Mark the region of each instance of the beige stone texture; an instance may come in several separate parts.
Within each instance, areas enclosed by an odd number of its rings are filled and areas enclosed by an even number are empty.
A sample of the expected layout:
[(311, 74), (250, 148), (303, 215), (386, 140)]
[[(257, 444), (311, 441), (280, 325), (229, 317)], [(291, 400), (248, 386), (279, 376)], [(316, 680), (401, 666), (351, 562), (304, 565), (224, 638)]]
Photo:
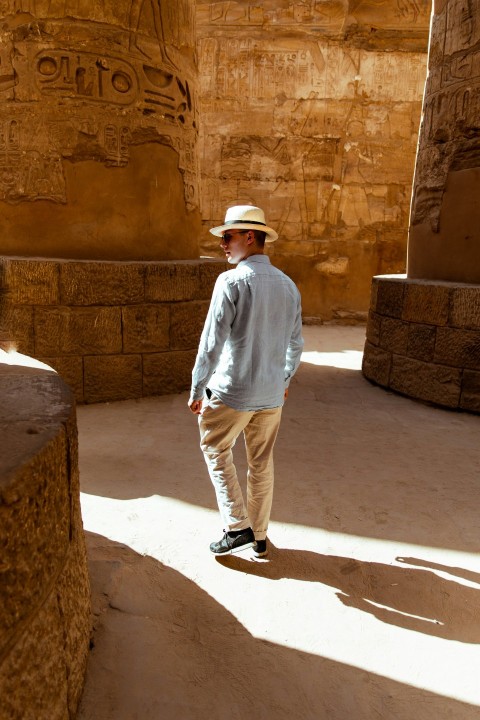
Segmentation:
[(392, 362), (392, 354), (385, 350), (379, 348), (367, 341), (365, 344), (365, 350), (362, 362), (362, 372), (367, 379), (385, 387), (389, 387), (390, 374), (390, 370)]
[(366, 330), (366, 337), (369, 342), (373, 345), (378, 346), (380, 341), (380, 334), (382, 319), (382, 317), (371, 311), (368, 315), (368, 318)]
[(6, 720), (64, 720), (75, 717), (83, 686), (91, 630), (90, 591), (79, 497), (77, 433), (73, 396), (59, 376), (46, 366), (39, 370), (32, 358), (0, 351), (0, 432), (2, 452), (0, 456), (0, 545), (2, 549), (1, 577), (2, 599), (0, 606), (0, 716)]
[(88, 403), (112, 401), (142, 397), (142, 356), (138, 354), (133, 355), (100, 355), (84, 357), (84, 402)]
[(383, 281), (378, 283), (378, 279), (373, 278), (373, 284), (376, 285), (376, 291), (374, 295), (374, 305), (371, 309), (383, 316), (387, 316), (401, 318), (403, 312), (404, 294), (405, 288), (400, 278), (392, 278), (388, 277)]
[(190, 388), (191, 382), (191, 374), (196, 355), (196, 350), (188, 350), (165, 353), (144, 354), (143, 365), (143, 391), (144, 396), (170, 394), (184, 391)]
[(447, 367), (437, 364), (427, 363), (397, 355), (393, 355), (390, 376), (389, 387), (395, 391), (417, 399), (457, 409), (459, 403), (461, 388), (461, 370), (455, 367)]
[(450, 325), (455, 327), (476, 329), (480, 329), (480, 286), (475, 287), (457, 287), (452, 293), (450, 320)]
[(77, 403), (83, 403), (83, 359), (81, 356), (69, 355), (71, 356), (53, 357), (38, 357), (41, 362), (45, 363), (54, 369), (62, 378), (71, 389), (75, 397)]
[(478, 54), (480, 2), (473, 0), (467, 4), (457, 0), (446, 3), (438, 3), (434, 6), (430, 40), (429, 69), (425, 92), (416, 167), (409, 236), (408, 277), (450, 281), (461, 283), (480, 283), (480, 244), (476, 241), (480, 220), (480, 206), (478, 202), (480, 175), (478, 127), (478, 85), (480, 74), (480, 59)]
[[(3, 257), (0, 261), (0, 348), (7, 350), (12, 348), (29, 353), (56, 369), (74, 391), (77, 402), (98, 402), (136, 397), (151, 393), (160, 394), (171, 392), (172, 384), (181, 391), (189, 386), (195, 353), (216, 278), (229, 267), (225, 261), (209, 260), (162, 262), (136, 262), (45, 260), (9, 258)], [(50, 296), (44, 291), (32, 294), (29, 299), (40, 304), (26, 305), (14, 301), (29, 294), (22, 291), (24, 284), (30, 282), (36, 287), (44, 287), (44, 277), (58, 278), (59, 291)], [(148, 356), (161, 354), (159, 376), (154, 378), (149, 370)], [(94, 361), (92, 354), (105, 360)], [(170, 362), (163, 355), (172, 354)], [(15, 267), (20, 268), (18, 273), (11, 271)]]
[(22, 258), (2, 258), (2, 284), (8, 288), (10, 302), (16, 305), (56, 305), (59, 301), (59, 268), (57, 264), (39, 259), (34, 263)]
[(478, 369), (480, 366), (480, 331), (461, 330), (453, 328), (439, 328), (437, 332), (434, 358), (435, 362), (462, 368)]
[(412, 321), (420, 323), (427, 323), (435, 325), (443, 326), (448, 324), (451, 287), (437, 283), (424, 283), (408, 282), (405, 287), (405, 293), (402, 318), (407, 321)]
[(1, 143), (0, 162), (3, 170), (0, 182), (3, 254), (82, 259), (133, 260), (196, 258), (200, 222), (198, 180), (198, 112), (193, 0), (156, 0), (149, 3), (126, 0), (76, 4), (4, 1), (0, 9), (2, 25), (2, 80), (0, 106)]
[(435, 326), (428, 325), (424, 325), (417, 323), (410, 323), (408, 330), (408, 336), (407, 355), (425, 362), (433, 362), (434, 358), (436, 335), (436, 330)]
[(60, 300), (58, 304), (70, 306), (95, 305), (120, 305), (143, 302), (144, 297), (144, 264), (138, 263), (121, 263), (69, 262), (60, 264)]
[[(263, 206), (269, 223), (279, 231), (279, 241), (269, 249), (273, 262), (294, 278), (302, 293), (305, 315), (330, 319), (339, 311), (366, 311), (372, 274), (404, 272), (410, 195), (425, 74), (430, 4), (381, 5), (377, 2), (353, 3), (276, 3), (230, 2), (197, 2), (197, 28), (199, 61), (200, 153), (203, 232), (201, 254), (219, 255), (217, 242), (207, 230), (223, 222), (226, 207), (243, 202)], [(345, 284), (338, 284), (338, 269), (345, 278)], [(347, 258), (340, 265), (330, 258)]]
[(170, 345), (169, 333), (170, 327), (170, 310), (168, 306), (156, 304), (131, 305), (122, 308), (123, 353), (156, 352), (168, 349)]
[(34, 317), (35, 339), (35, 352), (37, 356), (62, 355), (100, 354), (121, 352), (122, 348), (121, 321), (121, 312), (119, 307), (67, 307), (45, 308), (35, 308)]
[(180, 350), (194, 348), (198, 347), (198, 340), (202, 331), (209, 304), (208, 302), (196, 302), (194, 303), (179, 303), (171, 306), (170, 333), (170, 342), (172, 350)]
[(381, 325), (379, 346), (383, 349), (402, 355), (406, 354), (408, 339), (409, 324), (394, 318), (386, 317), (382, 319)]
[(480, 413), (480, 371), (468, 370), (464, 370), (462, 381), (462, 392), (460, 400), (460, 407), (465, 410), (477, 413)]

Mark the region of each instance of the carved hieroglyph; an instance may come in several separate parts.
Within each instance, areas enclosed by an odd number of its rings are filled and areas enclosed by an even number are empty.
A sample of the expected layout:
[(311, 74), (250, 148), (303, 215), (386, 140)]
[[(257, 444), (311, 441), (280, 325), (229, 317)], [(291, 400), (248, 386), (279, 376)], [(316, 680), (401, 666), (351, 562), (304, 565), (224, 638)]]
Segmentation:
[(476, 283), (480, 283), (480, 250), (479, 235), (480, 209), (478, 201), (480, 184), (480, 0), (449, 0), (435, 3), (432, 21), (429, 55), (429, 70), (425, 93), (422, 123), (416, 164), (409, 247), (409, 276)]
[[(218, 252), (208, 228), (223, 221), (226, 206), (248, 202), (264, 207), (269, 222), (279, 231), (280, 239), (268, 250), (275, 254), (275, 262), (291, 273), (301, 288), (306, 314), (331, 315), (335, 308), (367, 310), (372, 274), (404, 271), (410, 195), (426, 69), (426, 56), (430, 2), (368, 0), (357, 2), (311, 0), (307, 2), (197, 2), (197, 25), (200, 79), (201, 139), (203, 249), (206, 254)], [(348, 271), (338, 274), (339, 257)]]
[(70, 201), (66, 165), (92, 160), (108, 168), (128, 168), (134, 148), (151, 143), (171, 148), (178, 155), (178, 168), (183, 180), (186, 212), (195, 210), (199, 204), (197, 179), (198, 165), (196, 149), (198, 125), (195, 91), (196, 71), (194, 60), (194, 0), (48, 0), (11, 0), (0, 2), (1, 29), (0, 36), (0, 199), (9, 204), (43, 200), (68, 205)]

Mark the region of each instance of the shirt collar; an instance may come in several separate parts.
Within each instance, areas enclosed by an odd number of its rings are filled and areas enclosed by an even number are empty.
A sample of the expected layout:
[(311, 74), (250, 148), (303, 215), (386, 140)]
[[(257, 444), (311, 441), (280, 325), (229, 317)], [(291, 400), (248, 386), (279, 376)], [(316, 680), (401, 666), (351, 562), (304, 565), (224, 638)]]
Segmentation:
[(254, 262), (270, 264), (270, 259), (268, 255), (262, 254), (256, 254), (248, 257), (238, 263), (237, 267)]

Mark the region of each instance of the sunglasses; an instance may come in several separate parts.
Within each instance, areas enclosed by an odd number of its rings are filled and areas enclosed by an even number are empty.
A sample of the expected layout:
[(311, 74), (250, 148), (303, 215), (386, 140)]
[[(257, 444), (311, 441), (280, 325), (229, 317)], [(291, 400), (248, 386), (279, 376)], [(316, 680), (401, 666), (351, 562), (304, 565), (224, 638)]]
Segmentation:
[(245, 234), (249, 232), (248, 230), (236, 230), (230, 233), (228, 232), (223, 235), (222, 238), (223, 241), (228, 243), (231, 239), (233, 237), (236, 235), (241, 234)]

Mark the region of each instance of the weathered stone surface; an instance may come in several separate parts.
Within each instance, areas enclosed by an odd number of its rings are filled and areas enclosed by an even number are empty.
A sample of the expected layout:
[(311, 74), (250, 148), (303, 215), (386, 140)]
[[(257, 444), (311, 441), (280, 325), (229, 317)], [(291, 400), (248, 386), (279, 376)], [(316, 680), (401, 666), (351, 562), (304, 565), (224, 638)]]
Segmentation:
[(231, 266), (226, 262), (215, 260), (210, 260), (204, 262), (199, 265), (200, 278), (198, 295), (196, 299), (210, 301), (213, 289), (218, 276), (222, 272), (231, 269)]
[(86, 262), (65, 262), (60, 265), (60, 301), (62, 305), (73, 306), (80, 305), (121, 305), (129, 303), (138, 303), (144, 301), (144, 264), (139, 264), (115, 262), (110, 263)]
[(61, 307), (57, 308), (36, 308), (34, 317), (35, 351), (37, 356), (52, 356), (114, 353), (121, 352), (122, 348), (121, 323), (121, 310), (117, 307), (105, 307), (79, 308)]
[(426, 362), (433, 362), (436, 336), (436, 330), (435, 326), (412, 323), (409, 325), (408, 334), (407, 355), (412, 358)]
[(437, 333), (434, 358), (435, 362), (462, 368), (476, 369), (480, 368), (480, 331), (465, 330), (461, 330), (453, 328), (438, 328)]
[(156, 352), (168, 349), (169, 345), (170, 311), (168, 305), (148, 304), (127, 306), (122, 308), (123, 344), (123, 352), (130, 353)]
[(465, 410), (480, 413), (480, 371), (464, 370), (462, 381), (462, 389), (460, 401), (460, 407)]
[(366, 331), (366, 337), (369, 343), (373, 345), (378, 346), (380, 341), (380, 331), (381, 327), (382, 317), (371, 311), (368, 316)]
[(37, 259), (34, 263), (27, 259), (3, 257), (0, 262), (2, 269), (2, 283), (7, 289), (10, 303), (17, 305), (56, 305), (59, 301), (59, 265), (54, 262)]
[(7, 720), (63, 720), (75, 716), (82, 689), (88, 651), (91, 625), (89, 584), (79, 498), (77, 435), (72, 395), (59, 376), (51, 371), (2, 363), (0, 358), (0, 434), (2, 451), (0, 455), (0, 546), (2, 550), (1, 575), (2, 601), (0, 605), (0, 715)]
[(196, 355), (196, 350), (189, 350), (189, 351), (153, 354), (144, 356), (143, 370), (144, 374), (144, 395), (161, 395), (167, 393), (181, 392), (190, 388), (192, 375), (191, 375)]
[(199, 269), (197, 263), (185, 263), (157, 263), (146, 267), (145, 288), (145, 297), (146, 301), (168, 302), (169, 301), (182, 301), (192, 300), (198, 297), (199, 291)]
[(383, 349), (398, 354), (406, 354), (408, 335), (408, 324), (396, 319), (385, 317), (382, 321), (381, 325), (379, 346)]
[(389, 387), (398, 392), (417, 399), (455, 408), (459, 405), (461, 382), (461, 371), (457, 368), (451, 368), (436, 364), (423, 362), (400, 356), (393, 355)]
[(407, 282), (405, 290), (402, 319), (409, 321), (443, 326), (448, 324), (449, 312), (449, 304), (451, 288), (446, 285), (424, 282), (425, 283)]
[(459, 287), (452, 292), (452, 302), (450, 320), (450, 326), (462, 328), (480, 329), (480, 286), (475, 287)]
[(75, 5), (43, 3), (18, 3), (8, 0), (0, 8), (2, 24), (2, 94), (0, 112), (4, 141), (1, 151), (3, 172), (0, 181), (3, 251), (8, 254), (83, 259), (172, 259), (197, 257), (197, 239), (200, 226), (197, 147), (198, 117), (194, 22), (194, 0), (167, 0), (151, 3), (124, 1), (104, 3), (87, 2)]
[[(265, 208), (267, 221), (280, 232), (280, 240), (268, 249), (271, 258), (301, 286), (305, 315), (332, 318), (336, 310), (366, 311), (372, 275), (404, 271), (410, 195), (425, 75), (430, 4), (402, 6), (400, 13), (387, 3), (321, 3), (269, 3), (237, 2), (197, 2), (197, 22), (200, 82), (200, 115), (203, 126), (201, 144), (202, 254), (220, 256), (217, 240), (207, 233), (209, 228), (222, 223), (226, 206), (248, 202)], [(339, 274), (347, 280), (346, 287), (338, 288)]]
[(209, 305), (209, 302), (197, 302), (195, 303), (181, 303), (171, 306), (170, 345), (171, 350), (196, 349), (198, 345), (198, 340), (201, 334)]
[(64, 356), (62, 357), (40, 357), (39, 360), (47, 364), (55, 370), (72, 390), (74, 394), (76, 401), (80, 403), (83, 402), (83, 361), (81, 356)]
[(142, 355), (100, 355), (98, 356), (84, 356), (84, 401), (88, 403), (103, 402), (142, 397)]
[(19, 306), (8, 304), (3, 315), (1, 325), (2, 331), (0, 336), (0, 340), (5, 350), (12, 348), (24, 354), (30, 355), (34, 355), (34, 323), (33, 319), (34, 315), (33, 307), (19, 305)]
[(402, 318), (405, 284), (401, 279), (382, 278), (381, 281), (376, 281), (377, 286), (375, 310), (379, 315), (397, 318)]
[(382, 386), (388, 387), (389, 383), (391, 362), (392, 362), (392, 356), (390, 352), (381, 349), (373, 345), (367, 341), (362, 363), (362, 372), (366, 378)]

